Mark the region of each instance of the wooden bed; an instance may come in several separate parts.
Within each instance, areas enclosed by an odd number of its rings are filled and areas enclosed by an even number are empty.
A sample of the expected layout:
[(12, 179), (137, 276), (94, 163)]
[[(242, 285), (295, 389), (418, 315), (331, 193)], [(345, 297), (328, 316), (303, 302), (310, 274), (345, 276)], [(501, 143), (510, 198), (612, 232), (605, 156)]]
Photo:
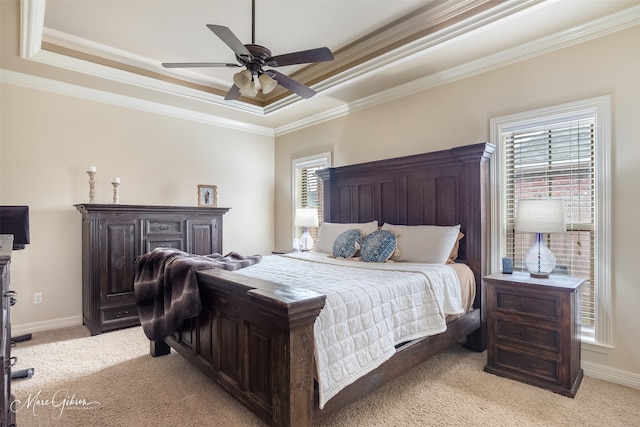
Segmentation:
[(151, 343), (151, 355), (158, 356), (168, 354), (172, 347), (270, 426), (312, 426), (313, 422), (335, 412), (420, 364), (433, 355), (466, 338), (465, 346), (478, 352), (486, 349), (486, 323), (482, 310), (484, 303), (481, 278), (486, 274), (488, 245), (489, 160), (493, 151), (493, 145), (482, 143), (435, 152), (328, 169), (317, 173), (323, 181), (325, 222), (372, 222), (413, 225), (460, 225), (465, 236), (460, 243), (458, 262), (465, 262), (472, 270), (476, 280), (476, 296), (474, 310), (449, 323), (446, 332), (399, 345), (395, 355), (376, 369), (345, 388), (320, 410), (314, 375), (313, 323), (325, 303), (324, 295), (309, 291), (300, 290), (222, 270), (206, 270), (197, 273), (203, 308), (200, 316), (188, 320), (172, 336)]

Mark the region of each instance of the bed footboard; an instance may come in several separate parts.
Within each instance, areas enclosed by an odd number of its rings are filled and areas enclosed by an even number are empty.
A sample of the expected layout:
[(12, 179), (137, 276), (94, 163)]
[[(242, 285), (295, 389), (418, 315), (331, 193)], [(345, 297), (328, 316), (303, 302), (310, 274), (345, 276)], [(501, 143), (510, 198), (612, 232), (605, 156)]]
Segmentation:
[(224, 389), (270, 426), (312, 426), (314, 406), (314, 354), (313, 325), (325, 302), (325, 296), (314, 292), (296, 290), (267, 281), (246, 277), (223, 270), (208, 270), (197, 272), (203, 308), (199, 316), (188, 320), (172, 335), (161, 341), (151, 341), (151, 355), (156, 356), (168, 354), (171, 347), (202, 370)]

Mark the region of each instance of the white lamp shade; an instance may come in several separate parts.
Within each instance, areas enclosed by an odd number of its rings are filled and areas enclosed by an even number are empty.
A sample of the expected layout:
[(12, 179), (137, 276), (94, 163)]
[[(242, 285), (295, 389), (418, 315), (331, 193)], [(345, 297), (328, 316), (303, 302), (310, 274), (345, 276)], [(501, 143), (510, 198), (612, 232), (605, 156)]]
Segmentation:
[(560, 233), (566, 231), (563, 202), (561, 199), (518, 199), (516, 215), (515, 226), (515, 232), (550, 233)]
[(274, 90), (277, 86), (278, 82), (269, 76), (264, 73), (260, 75), (258, 79), (262, 89), (263, 94), (267, 94)]
[(318, 218), (318, 213), (317, 209), (313, 208), (297, 208), (295, 214), (294, 225), (304, 227), (316, 227), (319, 225)]
[(233, 80), (237, 87), (238, 86), (241, 90), (243, 89), (247, 90), (250, 86), (252, 81), (252, 75), (250, 71), (246, 69), (242, 71), (237, 73), (233, 76)]
[(240, 87), (240, 93), (245, 96), (251, 97), (255, 97), (257, 94), (257, 89), (254, 81), (251, 81), (248, 85), (244, 87)]

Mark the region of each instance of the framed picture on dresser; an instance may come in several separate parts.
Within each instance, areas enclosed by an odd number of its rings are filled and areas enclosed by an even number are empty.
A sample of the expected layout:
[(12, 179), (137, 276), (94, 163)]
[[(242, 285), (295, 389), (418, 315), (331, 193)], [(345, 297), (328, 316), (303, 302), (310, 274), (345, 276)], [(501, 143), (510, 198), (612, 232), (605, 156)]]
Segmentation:
[(198, 207), (217, 207), (217, 185), (198, 185)]

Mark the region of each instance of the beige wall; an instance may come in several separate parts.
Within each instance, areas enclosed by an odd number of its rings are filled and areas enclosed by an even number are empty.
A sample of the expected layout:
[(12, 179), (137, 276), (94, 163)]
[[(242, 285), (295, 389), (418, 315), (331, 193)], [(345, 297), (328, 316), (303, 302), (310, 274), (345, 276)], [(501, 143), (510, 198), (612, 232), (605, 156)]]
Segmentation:
[[(273, 186), (274, 143), (273, 138), (103, 103), (6, 84), (1, 84), (0, 204), (25, 204), (30, 206), (32, 243), (23, 251), (15, 252), (11, 267), (12, 281), (20, 302), (12, 308), (12, 322), (16, 331), (25, 326), (37, 328), (38, 322), (65, 321), (81, 316), (81, 216), (72, 205), (88, 202), (88, 177), (85, 171), (92, 165), (97, 166), (96, 203), (112, 203), (111, 177), (121, 177), (120, 203), (189, 206), (197, 205), (197, 184), (214, 184), (218, 186), (218, 205), (232, 208), (224, 217), (224, 252), (234, 250), (244, 254), (269, 253), (273, 240)], [(42, 292), (44, 303), (33, 305), (33, 292)]]
[(583, 350), (583, 362), (601, 365), (634, 374), (636, 383), (640, 380), (640, 330), (637, 326), (637, 304), (640, 299), (640, 289), (637, 278), (640, 233), (635, 216), (640, 207), (639, 181), (640, 145), (637, 126), (640, 121), (640, 57), (638, 53), (639, 27), (628, 30), (423, 92), (308, 128), (278, 136), (276, 140), (276, 214), (276, 247), (289, 247), (291, 240), (291, 162), (293, 158), (331, 150), (335, 166), (424, 152), (490, 140), (490, 118), (610, 94), (612, 102), (612, 166), (611, 171), (612, 193), (612, 267), (613, 349), (601, 352)]

